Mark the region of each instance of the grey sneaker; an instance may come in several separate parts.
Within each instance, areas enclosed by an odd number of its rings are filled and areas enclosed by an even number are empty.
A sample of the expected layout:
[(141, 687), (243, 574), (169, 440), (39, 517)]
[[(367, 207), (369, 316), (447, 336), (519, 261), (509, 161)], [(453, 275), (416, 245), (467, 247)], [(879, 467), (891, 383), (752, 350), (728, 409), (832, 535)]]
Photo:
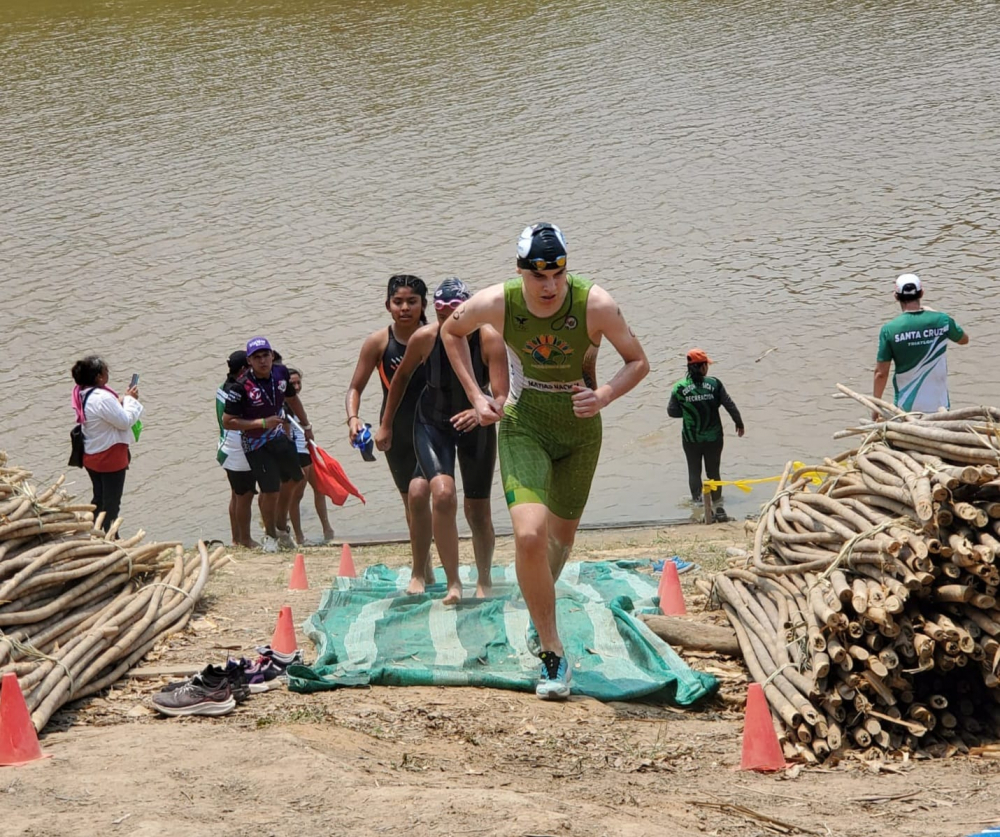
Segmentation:
[(287, 529), (278, 533), (277, 546), (280, 551), (294, 551), (297, 547), (295, 541), (290, 532)]
[(159, 693), (152, 698), (153, 707), (162, 714), (172, 717), (201, 715), (206, 716), (219, 716), (227, 714), (235, 708), (236, 700), (233, 696), (228, 679), (213, 673), (203, 673), (171, 690)]
[(278, 542), (274, 537), (266, 536), (262, 539), (261, 548), (262, 552), (267, 553), (278, 553)]
[(541, 673), (539, 681), (536, 687), (536, 695), (544, 700), (565, 700), (570, 696), (571, 690), (570, 683), (572, 675), (568, 663), (568, 659), (565, 655), (561, 656), (549, 651), (544, 651), (540, 653), (541, 664)]

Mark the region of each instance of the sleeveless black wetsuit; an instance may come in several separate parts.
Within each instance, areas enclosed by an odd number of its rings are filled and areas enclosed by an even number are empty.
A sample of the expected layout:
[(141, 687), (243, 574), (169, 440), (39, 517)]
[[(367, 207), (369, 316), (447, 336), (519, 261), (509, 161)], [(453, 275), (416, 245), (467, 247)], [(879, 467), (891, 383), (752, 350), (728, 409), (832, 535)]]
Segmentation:
[[(425, 384), (425, 367), (421, 366), (414, 371), (393, 421), (393, 443), (386, 456), (395, 484), (400, 493), (407, 494), (410, 480), (421, 475), (413, 446), (413, 430), (417, 402)], [(396, 339), (391, 327), (389, 327), (387, 345), (377, 367), (383, 391), (380, 419), (384, 412), (389, 387), (405, 353), (406, 345)]]
[[(469, 499), (487, 499), (491, 494), (497, 447), (495, 425), (479, 426), (467, 432), (459, 432), (451, 425), (451, 417), (472, 407), (463, 388), (453, 370), (439, 335), (426, 362), (426, 385), (419, 400), (413, 434), (417, 460), (423, 475), (429, 480), (443, 473), (454, 478), (456, 457), (461, 471), (464, 494)], [(484, 391), (488, 391), (488, 369), (482, 355), (480, 334), (477, 330), (469, 339), (472, 366), (477, 382)]]

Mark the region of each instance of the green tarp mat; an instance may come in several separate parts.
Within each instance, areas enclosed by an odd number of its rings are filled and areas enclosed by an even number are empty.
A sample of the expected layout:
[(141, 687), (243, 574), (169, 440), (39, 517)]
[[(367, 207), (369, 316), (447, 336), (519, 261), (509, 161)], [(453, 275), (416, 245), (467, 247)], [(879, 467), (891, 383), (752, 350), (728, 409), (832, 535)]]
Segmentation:
[[(289, 669), (289, 688), (297, 693), (371, 684), (401, 686), (474, 686), (533, 691), (541, 664), (526, 650), (527, 609), (519, 591), (513, 566), (493, 567), (493, 596), (486, 599), (465, 598), (455, 606), (443, 606), (444, 586), (440, 581), (422, 595), (405, 595), (410, 573), (379, 565), (368, 568), (362, 578), (337, 578), (336, 587), (325, 592), (318, 610), (307, 619), (303, 628), (317, 648), (317, 661), (311, 666), (294, 666)], [(657, 577), (637, 571), (649, 561), (579, 562), (568, 563), (556, 587), (558, 628), (573, 669), (572, 692), (605, 701), (640, 699), (686, 706), (715, 691), (719, 684), (713, 676), (690, 669), (672, 649), (634, 615), (645, 610), (655, 612)], [(475, 588), (470, 567), (462, 567), (462, 579), (468, 592)]]

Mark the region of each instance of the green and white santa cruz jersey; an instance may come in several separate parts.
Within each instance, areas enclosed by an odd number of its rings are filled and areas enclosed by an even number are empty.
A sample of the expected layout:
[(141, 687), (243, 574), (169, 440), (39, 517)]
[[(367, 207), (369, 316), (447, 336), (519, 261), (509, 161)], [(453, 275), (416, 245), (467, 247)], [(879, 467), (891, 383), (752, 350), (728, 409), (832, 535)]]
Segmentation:
[(894, 403), (905, 411), (935, 412), (942, 407), (950, 407), (947, 385), (946, 345), (948, 340), (958, 342), (965, 333), (947, 313), (928, 310), (904, 312), (881, 328), (877, 358), (878, 362), (894, 362), (893, 384), (895, 393)]
[(498, 444), (505, 497), (509, 506), (525, 503), (542, 503), (557, 516), (568, 520), (579, 519), (586, 503), (600, 453), (602, 434), (601, 415), (581, 419), (574, 414), (572, 400), (574, 385), (595, 388), (597, 346), (590, 341), (587, 324), (587, 303), (593, 282), (575, 275), (567, 275), (567, 296), (561, 309), (551, 316), (537, 317), (528, 310), (520, 277), (506, 282), (504, 288), (505, 314), (503, 332), (510, 365), (510, 391), (499, 428)]

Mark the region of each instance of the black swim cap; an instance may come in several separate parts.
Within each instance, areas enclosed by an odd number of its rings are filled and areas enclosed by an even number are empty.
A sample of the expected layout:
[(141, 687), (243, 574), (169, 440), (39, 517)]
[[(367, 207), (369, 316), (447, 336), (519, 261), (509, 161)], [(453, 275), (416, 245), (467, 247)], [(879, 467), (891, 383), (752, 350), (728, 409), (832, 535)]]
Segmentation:
[(565, 267), (567, 258), (567, 248), (565, 236), (557, 226), (547, 223), (538, 223), (525, 228), (517, 243), (517, 267), (538, 270), (557, 269)]

